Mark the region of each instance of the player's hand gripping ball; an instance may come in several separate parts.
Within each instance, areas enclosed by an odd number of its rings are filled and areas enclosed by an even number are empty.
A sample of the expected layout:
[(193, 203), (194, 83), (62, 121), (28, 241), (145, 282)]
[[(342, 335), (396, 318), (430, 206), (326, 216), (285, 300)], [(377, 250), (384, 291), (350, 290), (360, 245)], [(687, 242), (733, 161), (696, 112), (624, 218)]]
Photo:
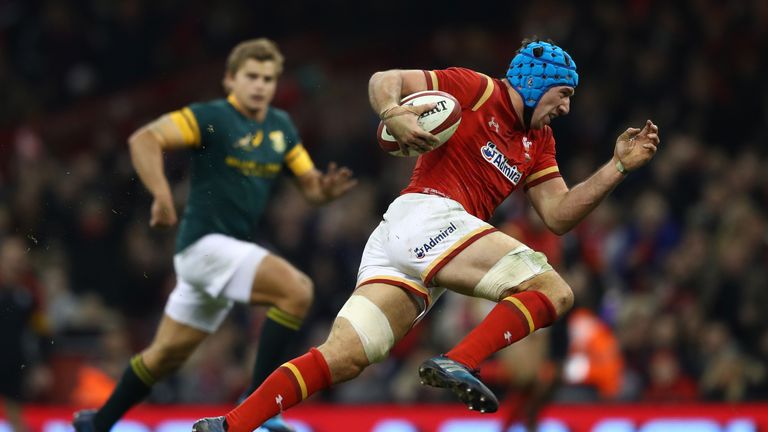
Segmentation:
[[(430, 133), (438, 139), (439, 143), (434, 149), (445, 143), (456, 131), (461, 121), (461, 107), (456, 98), (446, 92), (438, 91), (421, 91), (407, 96), (401, 101), (400, 106), (415, 106), (435, 103), (434, 108), (421, 114), (417, 120), (417, 124), (425, 131)], [(391, 155), (401, 157), (406, 156), (402, 152), (398, 143), (387, 129), (383, 121), (378, 125), (377, 136), (380, 147)], [(417, 156), (419, 152), (411, 151), (408, 156)]]

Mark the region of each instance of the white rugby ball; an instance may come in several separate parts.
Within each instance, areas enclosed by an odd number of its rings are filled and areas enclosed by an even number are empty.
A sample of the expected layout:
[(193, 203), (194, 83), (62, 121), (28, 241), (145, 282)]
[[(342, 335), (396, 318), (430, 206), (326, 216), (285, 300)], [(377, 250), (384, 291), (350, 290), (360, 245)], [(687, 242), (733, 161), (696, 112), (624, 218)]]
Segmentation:
[[(448, 93), (441, 91), (429, 90), (411, 94), (401, 100), (400, 106), (414, 106), (435, 103), (436, 107), (421, 114), (417, 120), (417, 124), (424, 130), (431, 133), (439, 140), (439, 144), (436, 148), (445, 143), (456, 131), (461, 121), (461, 107), (457, 99)], [(404, 156), (396, 140), (389, 132), (383, 122), (379, 122), (377, 137), (380, 147), (391, 155), (400, 157)], [(410, 151), (408, 156), (418, 156), (418, 152)]]

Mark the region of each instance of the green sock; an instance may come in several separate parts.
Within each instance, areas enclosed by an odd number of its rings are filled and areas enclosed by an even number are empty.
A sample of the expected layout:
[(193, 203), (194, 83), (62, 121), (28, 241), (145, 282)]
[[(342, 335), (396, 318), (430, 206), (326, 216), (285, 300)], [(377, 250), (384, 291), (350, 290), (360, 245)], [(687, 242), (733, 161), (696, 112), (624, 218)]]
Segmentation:
[(137, 354), (131, 358), (129, 366), (125, 370), (119, 382), (107, 401), (98, 411), (94, 417), (94, 427), (97, 432), (108, 432), (120, 418), (129, 410), (148, 396), (155, 382), (152, 376), (144, 364), (140, 354)]
[(295, 338), (302, 323), (302, 319), (288, 314), (277, 308), (273, 307), (268, 310), (261, 334), (251, 383), (246, 396), (251, 393), (276, 369), (289, 359), (288, 353), (291, 345)]

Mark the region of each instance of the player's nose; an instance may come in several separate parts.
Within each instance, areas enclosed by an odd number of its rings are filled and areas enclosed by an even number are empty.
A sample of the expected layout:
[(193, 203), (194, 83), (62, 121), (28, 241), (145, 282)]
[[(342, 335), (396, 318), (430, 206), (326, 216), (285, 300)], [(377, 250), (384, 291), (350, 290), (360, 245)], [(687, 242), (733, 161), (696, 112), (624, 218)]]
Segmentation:
[(570, 98), (565, 98), (563, 102), (558, 106), (558, 114), (561, 115), (566, 115), (569, 113), (570, 109)]

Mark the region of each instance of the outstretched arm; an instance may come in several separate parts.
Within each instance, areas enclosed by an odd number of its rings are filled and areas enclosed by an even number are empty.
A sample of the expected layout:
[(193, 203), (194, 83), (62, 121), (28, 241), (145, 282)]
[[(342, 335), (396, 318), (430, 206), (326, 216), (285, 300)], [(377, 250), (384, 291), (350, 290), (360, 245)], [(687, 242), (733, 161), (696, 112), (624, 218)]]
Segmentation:
[(613, 158), (601, 167), (586, 180), (569, 189), (562, 178), (555, 178), (528, 189), (528, 195), (534, 207), (550, 230), (557, 234), (564, 234), (570, 230), (587, 215), (619, 184), (626, 174), (648, 163), (654, 155), (660, 142), (657, 126), (649, 119), (642, 129), (629, 128), (617, 138)]

